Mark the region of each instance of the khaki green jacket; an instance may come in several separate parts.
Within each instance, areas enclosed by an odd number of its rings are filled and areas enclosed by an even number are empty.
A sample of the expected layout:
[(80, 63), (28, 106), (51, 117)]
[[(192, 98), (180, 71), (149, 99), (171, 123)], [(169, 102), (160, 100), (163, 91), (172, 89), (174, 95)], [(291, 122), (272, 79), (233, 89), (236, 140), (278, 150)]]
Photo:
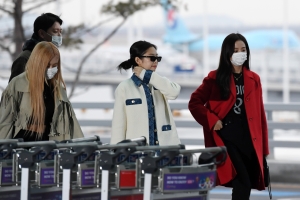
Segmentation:
[[(28, 122), (32, 113), (32, 109), (30, 101), (29, 88), (29, 83), (26, 77), (26, 73), (24, 72), (12, 80), (2, 94), (0, 105), (0, 139), (8, 139), (12, 138), (22, 129), (26, 130)], [(55, 108), (52, 120), (49, 138), (49, 140), (54, 140), (58, 141), (71, 139), (74, 138), (84, 137), (81, 129), (78, 122), (71, 104), (67, 97), (66, 90), (61, 86), (61, 99), (55, 99)]]

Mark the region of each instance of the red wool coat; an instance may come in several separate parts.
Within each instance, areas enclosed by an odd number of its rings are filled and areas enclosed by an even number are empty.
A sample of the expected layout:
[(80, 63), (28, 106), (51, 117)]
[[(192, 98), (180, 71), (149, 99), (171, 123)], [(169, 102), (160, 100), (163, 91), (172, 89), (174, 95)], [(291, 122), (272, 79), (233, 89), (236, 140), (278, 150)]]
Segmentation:
[[(217, 121), (223, 119), (234, 105), (236, 100), (236, 88), (232, 74), (230, 87), (231, 93), (228, 100), (221, 100), (220, 95), (220, 90), (216, 82), (216, 70), (210, 72), (207, 77), (204, 78), (203, 82), (192, 94), (189, 103), (189, 110), (197, 122), (203, 126), (204, 138), (206, 147), (224, 146), (223, 142), (219, 136), (213, 128)], [(255, 188), (259, 190), (263, 190), (265, 189), (263, 177), (263, 156), (269, 155), (267, 123), (262, 97), (262, 90), (259, 76), (255, 73), (243, 67), (244, 85), (244, 103), (253, 145), (257, 155), (260, 167), (260, 174), (258, 184)], [(227, 183), (235, 177), (236, 172), (228, 155), (225, 163), (217, 167), (218, 181), (219, 186)]]

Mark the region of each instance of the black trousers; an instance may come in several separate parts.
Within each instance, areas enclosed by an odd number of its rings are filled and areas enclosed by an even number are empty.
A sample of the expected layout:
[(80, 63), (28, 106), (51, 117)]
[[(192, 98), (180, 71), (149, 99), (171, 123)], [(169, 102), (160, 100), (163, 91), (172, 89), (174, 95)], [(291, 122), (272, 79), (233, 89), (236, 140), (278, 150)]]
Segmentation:
[(255, 152), (253, 152), (250, 158), (241, 153), (236, 147), (236, 146), (227, 142), (226, 146), (230, 158), (234, 166), (237, 173), (236, 177), (231, 181), (232, 187), (232, 200), (249, 200), (251, 192), (251, 188), (254, 186), (257, 181), (258, 176), (257, 171), (258, 164)]
[(237, 173), (236, 177), (228, 184), (232, 188), (232, 200), (249, 200), (251, 191), (251, 187), (252, 188), (257, 184), (259, 176), (259, 166), (256, 154), (253, 146), (247, 121), (239, 118), (232, 119), (223, 121), (223, 128), (219, 132), (220, 136), (222, 139), (227, 149), (228, 154)]

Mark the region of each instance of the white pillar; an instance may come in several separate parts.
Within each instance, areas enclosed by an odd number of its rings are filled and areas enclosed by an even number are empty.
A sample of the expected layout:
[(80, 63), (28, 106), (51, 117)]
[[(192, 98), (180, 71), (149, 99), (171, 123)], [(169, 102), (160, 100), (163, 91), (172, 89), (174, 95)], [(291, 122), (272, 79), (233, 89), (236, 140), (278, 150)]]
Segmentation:
[[(134, 41), (133, 42), (134, 35), (134, 31), (133, 16), (131, 16), (128, 18), (127, 27), (127, 41), (128, 51), (129, 53), (129, 48), (130, 48)], [(127, 71), (127, 76), (129, 79), (132, 75), (132, 71), (133, 70), (129, 69)], [(130, 58), (129, 56), (131, 55), (128, 55), (128, 59)]]
[(203, 42), (204, 40), (203, 45), (204, 45), (203, 48), (203, 77), (206, 77), (209, 72), (210, 68), (209, 65), (209, 52), (208, 35), (208, 31), (207, 14), (207, 6), (208, 2), (207, 0), (203, 0)]
[(288, 0), (283, 0), (283, 11), (284, 15), (283, 22), (283, 102), (285, 103), (289, 103), (290, 101), (290, 93), (289, 74), (290, 73), (289, 66), (289, 53), (288, 34)]
[(267, 67), (268, 67), (266, 63), (267, 63), (266, 61), (267, 57), (267, 53), (266, 50), (263, 50), (261, 56), (261, 65), (262, 63), (261, 67), (262, 71), (261, 72), (262, 76), (261, 79), (262, 84), (263, 96), (264, 103), (266, 103), (268, 101), (268, 97), (267, 90), (268, 87), (267, 82), (268, 84), (267, 77), (267, 71), (268, 71)]

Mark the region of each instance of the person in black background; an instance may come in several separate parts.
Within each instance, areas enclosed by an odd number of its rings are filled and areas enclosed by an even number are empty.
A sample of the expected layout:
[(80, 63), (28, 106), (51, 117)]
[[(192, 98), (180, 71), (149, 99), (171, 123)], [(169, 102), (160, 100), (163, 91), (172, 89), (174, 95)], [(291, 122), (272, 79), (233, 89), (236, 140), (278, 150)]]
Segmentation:
[(20, 54), (13, 63), (11, 69), (11, 75), (9, 79), (9, 82), (16, 76), (20, 74), (25, 71), (25, 66), (30, 56), (32, 51), (36, 44), (42, 41), (46, 41), (54, 43), (58, 48), (61, 45), (62, 41), (62, 30), (61, 26), (63, 22), (58, 16), (51, 13), (45, 13), (35, 19), (34, 24), (34, 32), (29, 40), (26, 41), (22, 48), (22, 52)]

